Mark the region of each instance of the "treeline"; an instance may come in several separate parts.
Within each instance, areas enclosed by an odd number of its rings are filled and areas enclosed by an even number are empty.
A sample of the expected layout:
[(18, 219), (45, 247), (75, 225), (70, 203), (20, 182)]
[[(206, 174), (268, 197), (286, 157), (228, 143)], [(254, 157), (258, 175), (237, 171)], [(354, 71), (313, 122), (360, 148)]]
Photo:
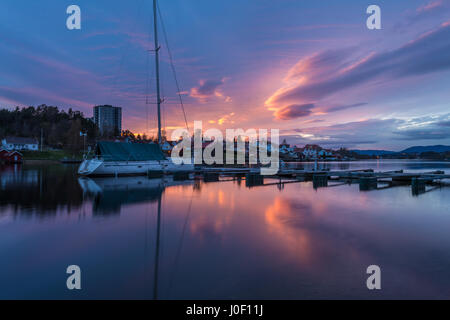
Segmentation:
[(378, 155), (367, 155), (359, 154), (354, 152), (350, 152), (350, 157), (356, 159), (360, 160), (377, 159), (405, 159), (409, 160), (413, 159), (432, 160), (450, 160), (450, 151), (443, 152), (439, 152), (427, 151), (429, 152), (415, 153), (397, 153)]
[(97, 129), (94, 123), (90, 120), (84, 117), (82, 112), (69, 109), (67, 112), (56, 107), (43, 104), (37, 107), (32, 106), (23, 108), (16, 107), (14, 110), (0, 109), (0, 140), (7, 136), (28, 137), (34, 138), (40, 141), (42, 131), (45, 147), (70, 150), (74, 152), (82, 150), (84, 143), (84, 137), (79, 135), (81, 131), (87, 133), (87, 144), (95, 142), (97, 134)]
[(437, 152), (429, 151), (427, 152), (423, 152), (419, 154), (419, 158), (423, 159), (434, 160), (450, 160), (450, 151), (443, 152), (439, 153)]

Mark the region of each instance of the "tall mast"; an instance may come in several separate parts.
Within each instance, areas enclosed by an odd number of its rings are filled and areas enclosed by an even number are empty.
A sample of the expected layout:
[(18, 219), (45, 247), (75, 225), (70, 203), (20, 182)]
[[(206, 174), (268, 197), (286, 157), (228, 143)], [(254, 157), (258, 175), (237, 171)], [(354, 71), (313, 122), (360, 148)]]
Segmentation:
[(160, 145), (162, 144), (161, 121), (161, 101), (160, 90), (159, 67), (159, 52), (160, 48), (158, 43), (157, 20), (157, 0), (153, 0), (154, 27), (154, 32), (155, 54), (155, 60), (156, 82), (157, 103), (158, 123), (158, 141)]

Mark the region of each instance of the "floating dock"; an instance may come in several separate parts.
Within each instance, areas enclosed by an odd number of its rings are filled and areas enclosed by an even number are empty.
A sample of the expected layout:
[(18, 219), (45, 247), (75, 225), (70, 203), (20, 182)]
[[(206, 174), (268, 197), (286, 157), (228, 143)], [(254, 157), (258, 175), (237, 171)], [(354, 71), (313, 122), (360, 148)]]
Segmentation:
[[(245, 179), (246, 186), (250, 188), (254, 187), (272, 185), (277, 185), (281, 188), (287, 183), (292, 183), (306, 181), (312, 181), (314, 189), (329, 187), (333, 187), (345, 184), (354, 184), (358, 183), (361, 191), (380, 190), (400, 186), (411, 185), (412, 195), (418, 195), (435, 189), (437, 188), (427, 188), (427, 186), (441, 187), (450, 185), (445, 179), (450, 179), (450, 174), (445, 174), (445, 172), (439, 170), (427, 172), (404, 172), (403, 170), (376, 172), (372, 169), (346, 170), (330, 171), (332, 170), (311, 170), (291, 169), (283, 168), (275, 175), (261, 175), (260, 168), (234, 167), (206, 167), (197, 167), (192, 171), (188, 171), (180, 173), (173, 173), (176, 180), (187, 180), (201, 176), (204, 182), (214, 182), (223, 181), (220, 177), (234, 177), (238, 179)], [(173, 174), (169, 172), (161, 172), (153, 173), (149, 172), (149, 178), (155, 178), (163, 174)], [(273, 182), (275, 178), (279, 182)], [(272, 182), (265, 182), (270, 179)]]

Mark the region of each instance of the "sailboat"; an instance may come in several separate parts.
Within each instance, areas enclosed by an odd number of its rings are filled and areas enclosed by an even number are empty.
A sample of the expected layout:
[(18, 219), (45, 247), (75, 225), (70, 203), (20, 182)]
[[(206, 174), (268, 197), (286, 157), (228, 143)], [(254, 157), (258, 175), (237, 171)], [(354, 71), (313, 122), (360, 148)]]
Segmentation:
[(85, 176), (89, 176), (93, 175), (100, 176), (139, 175), (146, 174), (150, 171), (166, 171), (170, 172), (181, 171), (192, 171), (195, 165), (189, 164), (183, 164), (179, 165), (166, 158), (161, 150), (161, 146), (163, 141), (162, 137), (161, 116), (161, 104), (162, 102), (160, 90), (159, 63), (159, 53), (160, 47), (158, 42), (157, 19), (157, 0), (153, 0), (155, 61), (157, 106), (158, 128), (158, 143), (144, 144), (117, 142), (98, 142), (95, 151), (95, 156), (91, 159), (85, 159), (81, 164), (78, 170), (78, 174)]
[(146, 174), (150, 171), (166, 171), (170, 172), (181, 171), (189, 171), (193, 170), (193, 165), (184, 164), (182, 165), (175, 165), (171, 160), (166, 158), (158, 144), (154, 143), (147, 144), (141, 143), (136, 143), (114, 142), (104, 141), (106, 142), (98, 142), (95, 151), (95, 156), (91, 159), (85, 159), (78, 168), (78, 174), (85, 176), (119, 176), (142, 175)]

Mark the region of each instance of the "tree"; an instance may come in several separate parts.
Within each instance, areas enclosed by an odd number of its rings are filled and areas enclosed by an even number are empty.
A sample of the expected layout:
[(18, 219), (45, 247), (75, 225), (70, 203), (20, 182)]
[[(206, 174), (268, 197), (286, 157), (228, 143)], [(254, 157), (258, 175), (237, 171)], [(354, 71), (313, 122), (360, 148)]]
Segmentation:
[[(71, 108), (67, 113), (63, 110), (59, 110), (58, 107), (43, 104), (36, 107), (31, 106), (23, 108), (16, 107), (14, 110), (0, 109), (0, 139), (7, 136), (30, 137), (40, 140), (42, 130), (44, 137), (45, 144), (54, 148), (65, 148), (74, 150), (80, 147), (79, 135), (79, 131), (87, 132), (87, 143), (94, 143), (98, 130), (95, 124), (84, 116), (80, 111), (73, 111)], [(75, 131), (78, 130), (77, 134), (79, 138), (75, 139)]]
[(75, 121), (72, 121), (71, 126), (68, 132), (67, 131), (67, 135), (66, 142), (67, 140), (66, 149), (67, 149), (73, 152), (74, 154), (81, 151), (83, 147), (83, 139), (85, 138), (80, 135), (80, 132), (82, 132), (82, 128), (80, 119), (76, 119)]

